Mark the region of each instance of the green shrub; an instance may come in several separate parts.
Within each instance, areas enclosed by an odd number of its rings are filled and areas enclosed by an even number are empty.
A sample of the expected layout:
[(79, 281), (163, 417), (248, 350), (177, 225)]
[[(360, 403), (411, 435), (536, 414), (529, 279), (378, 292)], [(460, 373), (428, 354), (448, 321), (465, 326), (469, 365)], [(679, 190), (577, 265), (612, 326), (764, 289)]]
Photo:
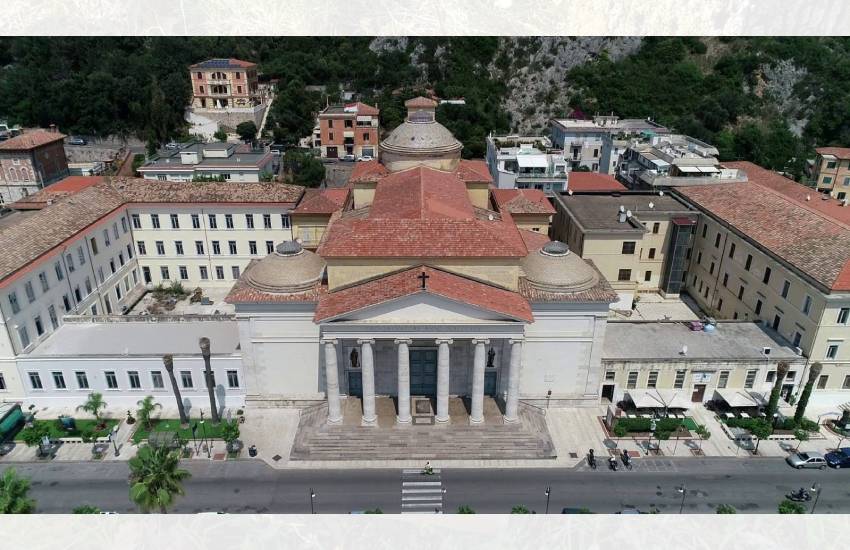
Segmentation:
[[(621, 418), (617, 420), (617, 425), (622, 425), (626, 427), (627, 431), (632, 432), (650, 432), (652, 419), (642, 418)], [(680, 428), (683, 424), (682, 420), (670, 418), (656, 419), (656, 432), (673, 432)]]
[(101, 510), (98, 507), (90, 505), (83, 505), (77, 507), (73, 509), (73, 514), (100, 514)]
[(791, 501), (786, 499), (778, 505), (778, 514), (806, 514), (806, 508), (803, 504)]
[(382, 510), (380, 508), (376, 508), (374, 509), (369, 509), (364, 511), (365, 514), (383, 514)]
[(819, 431), (819, 427), (818, 423), (807, 418), (803, 418), (799, 424), (799, 428), (806, 431), (811, 432), (815, 432)]
[(466, 505), (462, 505), (458, 507), (457, 513), (460, 514), (475, 514), (475, 512), (470, 506)]
[(528, 514), (532, 513), (528, 510), (528, 508), (523, 505), (517, 505), (512, 508), (511, 513), (512, 514)]
[(796, 428), (796, 424), (792, 416), (789, 418), (785, 418), (782, 422), (780, 427), (784, 430), (791, 431), (795, 429)]
[(737, 510), (733, 506), (726, 504), (719, 504), (716, 508), (716, 514), (737, 514)]

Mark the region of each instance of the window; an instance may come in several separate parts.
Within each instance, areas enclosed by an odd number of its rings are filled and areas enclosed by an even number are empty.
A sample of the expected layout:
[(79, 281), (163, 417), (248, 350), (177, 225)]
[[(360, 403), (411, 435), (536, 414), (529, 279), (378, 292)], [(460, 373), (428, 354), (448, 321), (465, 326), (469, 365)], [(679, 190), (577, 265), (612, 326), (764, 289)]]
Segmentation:
[(811, 310), (812, 300), (811, 296), (807, 295), (806, 295), (804, 299), (803, 308), (802, 306), (802, 311), (805, 315), (809, 314)]
[(650, 259), (654, 259), (656, 254), (656, 248), (651, 248), (649, 249), (648, 258)]
[(119, 239), (119, 234), (117, 222), (114, 222), (112, 225), (114, 239), (116, 240)]
[(138, 214), (132, 214), (131, 217), (132, 227), (135, 229), (141, 229), (140, 215)]
[(679, 389), (683, 389), (686, 374), (686, 370), (677, 370), (676, 373), (674, 383), (674, 388)]
[(5, 379), (2, 373), (0, 373), (0, 391), (8, 389), (5, 382)]
[(744, 386), (745, 388), (749, 389), (753, 388), (754, 384), (758, 371), (759, 370), (748, 370), (747, 373)]
[(170, 279), (169, 268), (166, 266), (161, 266), (161, 278), (164, 280), (168, 280)]
[(817, 388), (820, 389), (825, 389), (827, 385), (828, 381), (828, 375), (822, 375), (818, 377)]
[(151, 219), (152, 227), (155, 229), (160, 229), (160, 224), (159, 215), (157, 214), (151, 214)]
[(196, 252), (199, 256), (204, 254), (204, 245), (203, 241), (195, 241)]
[(64, 273), (62, 268), (60, 262), (55, 262), (54, 267), (55, 273), (58, 281), (60, 281), (64, 280)]
[(109, 233), (107, 229), (104, 229), (103, 232), (104, 242), (105, 246), (109, 246), (111, 244), (110, 241)]
[(65, 312), (69, 312), (72, 309), (70, 301), (68, 294), (64, 294), (63, 297), (63, 307)]
[(63, 373), (59, 371), (51, 372), (52, 376), (55, 389), (67, 389)]
[(755, 308), (755, 314), (758, 315), (760, 314), (762, 307), (762, 302), (761, 300), (757, 300)]
[(796, 331), (792, 342), (792, 346), (799, 347), (802, 338), (802, 334), (798, 331)]
[(333, 122), (335, 122), (331, 119), (332, 120), (328, 120), (328, 126), (329, 128), (333, 128)]
[(181, 379), (181, 383), (183, 388), (193, 388), (193, 383), (191, 373), (190, 371), (181, 371), (180, 373)]
[(271, 215), (269, 214), (263, 214), (263, 224), (265, 229), (270, 229), (272, 228)]
[(715, 248), (719, 248), (721, 238), (721, 234), (718, 232), (716, 235), (715, 242), (714, 244)]
[(850, 317), (850, 308), (841, 308), (838, 315), (837, 322), (839, 324), (847, 324), (848, 320), (848, 317)]
[(127, 244), (127, 248), (128, 258), (131, 259), (133, 258), (132, 246), (131, 244)]
[(274, 252), (274, 245), (273, 241), (265, 241), (267, 254), (270, 254)]
[(723, 302), (722, 298), (718, 300), (717, 309), (718, 311), (722, 311)]
[(236, 370), (228, 370), (227, 372), (228, 388), (239, 388), (238, 374)]
[(245, 215), (246, 221), (246, 227), (249, 229), (254, 229), (254, 221), (253, 214), (247, 214)]
[(240, 72), (236, 72), (235, 75), (235, 79), (241, 79), (241, 74)]
[(98, 314), (97, 305), (92, 305), (90, 309), (90, 312), (92, 316), (96, 316)]
[(699, 264), (701, 264), (702, 254), (701, 250), (699, 253), (698, 251), (697, 262)]
[(249, 241), (249, 254), (252, 255), (256, 255), (257, 253), (257, 246), (256, 241)]
[(73, 262), (73, 257), (70, 253), (66, 255), (66, 262), (68, 266), (68, 269), (69, 273), (73, 273), (75, 271), (74, 260)]
[(89, 383), (87, 378), (87, 374), (83, 371), (76, 371), (75, 374), (76, 381), (78, 389), (89, 389)]
[(718, 384), (717, 388), (725, 388), (727, 387), (730, 371), (722, 371), (719, 373)]
[(644, 281), (647, 282), (651, 281), (652, 273), (652, 271), (648, 271), (650, 270), (646, 271), (645, 272), (644, 277)]
[(702, 228), (702, 238), (705, 238), (707, 234), (707, 224), (704, 224)]
[(636, 243), (632, 241), (627, 241), (622, 243), (622, 254), (634, 254), (635, 249), (635, 245)]
[(27, 281), (25, 284), (25, 292), (30, 303), (34, 302), (36, 298), (35, 295), (33, 286), (31, 281)]
[(739, 300), (743, 300), (744, 290), (745, 292), (745, 288), (742, 284), (739, 288), (739, 290), (737, 296)]
[(731, 260), (732, 258), (733, 260), (736, 247), (735, 243), (731, 243), (728, 256)]
[(234, 227), (233, 220), (233, 216), (230, 214), (225, 214), (225, 224), (226, 228), (231, 229), (235, 228)]
[(240, 270), (239, 266), (232, 266), (231, 269), (232, 274), (232, 278), (235, 280), (239, 279), (240, 274)]
[(151, 374), (152, 387), (155, 389), (164, 389), (164, 381), (162, 375), (160, 371), (152, 371)]
[(659, 222), (655, 222), (653, 223), (652, 232), (654, 234), (658, 234), (660, 230), (660, 224)]
[(120, 301), (122, 297), (122, 296), (120, 285), (120, 284), (115, 286), (115, 290), (116, 298), (119, 302)]
[(35, 372), (30, 372), (28, 374), (32, 390), (39, 390), (44, 389), (39, 374)]
[(281, 218), (282, 228), (286, 229), (290, 228), (291, 224), (290, 216), (287, 214), (281, 214)]
[(138, 371), (128, 371), (128, 376), (129, 384), (131, 389), (140, 389), (141, 387), (140, 379)]
[(128, 230), (126, 217), (122, 216), (121, 219), (122, 232), (126, 234)]
[(647, 387), (650, 388), (656, 388), (657, 384), (658, 376), (658, 371), (651, 371), (649, 374), (647, 382)]
[(779, 328), (781, 321), (781, 316), (777, 314), (774, 318), (772, 325), (773, 330), (779, 330)]
[(16, 314), (20, 312), (20, 306), (16, 294), (13, 290), (13, 292), (9, 293), (8, 298), (13, 314)]
[(772, 383), (775, 381), (776, 375), (776, 371), (771, 371), (767, 373), (767, 374), (765, 382), (768, 383)]
[(220, 255), (221, 253), (220, 246), (220, 242), (218, 241), (212, 241), (212, 253), (215, 255)]
[(631, 280), (631, 270), (629, 269), (620, 269), (618, 272), (618, 281), (627, 281)]
[(605, 380), (608, 381), (614, 381), (616, 375), (615, 371), (609, 371), (611, 370), (605, 372)]
[(237, 246), (236, 241), (228, 241), (229, 252), (232, 256), (237, 254)]
[(102, 266), (98, 268), (98, 273), (100, 282), (103, 283), (105, 279), (103, 270)]
[(152, 276), (151, 278), (150, 268), (146, 266), (143, 266), (142, 269), (143, 279), (145, 283), (149, 283), (152, 282)]
[(209, 224), (209, 228), (212, 229), (217, 229), (217, 219), (215, 214), (209, 214), (208, 216)]
[(770, 279), (771, 274), (771, 270), (769, 267), (765, 267), (765, 270), (763, 276), (762, 281), (764, 284), (768, 284)]
[(713, 262), (710, 263), (709, 271), (710, 275), (714, 275), (713, 274), (715, 267), (715, 263)]
[(155, 245), (157, 253), (159, 256), (165, 255), (164, 241), (155, 241)]
[(120, 266), (124, 267), (123, 266), (125, 263), (123, 252), (119, 252), (118, 257)]
[(836, 168), (837, 164), (837, 161), (828, 161), (826, 165), (827, 170), (828, 169), (832, 169)]
[(82, 300), (82, 296), (79, 285), (78, 287), (77, 285), (74, 290), (74, 294), (77, 302), (79, 302)]
[(174, 229), (179, 229), (180, 227), (178, 214), (170, 214), (170, 218), (171, 228)]
[(639, 373), (636, 371), (631, 371), (633, 372), (629, 372), (627, 382), (627, 389), (632, 389), (636, 388), (638, 376)]
[(199, 269), (200, 279), (203, 280), (208, 280), (208, 270), (206, 266), (200, 266)]
[(197, 214), (191, 214), (191, 220), (193, 229), (200, 229), (200, 222), (199, 215)]
[(846, 375), (843, 382), (842, 389), (850, 389), (850, 375)]
[(752, 263), (752, 255), (749, 255), (749, 253), (745, 262), (745, 270), (749, 271), (750, 268)]
[(184, 255), (184, 249), (182, 241), (175, 241), (175, 250), (177, 255)]
[(239, 85), (237, 87), (237, 93), (240, 94), (242, 93), (242, 87), (243, 86)]
[(723, 283), (722, 283), (724, 287), (728, 287), (728, 279), (729, 277), (728, 273), (725, 273), (723, 277)]
[(188, 271), (186, 266), (178, 266), (180, 280), (188, 280)]
[(830, 176), (824, 176), (822, 182), (824, 184), (831, 184), (832, 182), (832, 177)]
[(108, 296), (104, 296), (104, 304), (107, 314), (112, 314), (112, 308), (110, 300)]
[[(329, 132), (328, 137), (329, 135), (329, 141), (332, 142), (334, 141), (334, 134), (333, 132)], [(331, 121), (330, 121), (331, 123), (333, 122)]]
[(216, 277), (219, 281), (224, 279), (224, 270), (223, 266), (215, 266), (215, 269)]
[(108, 389), (118, 389), (118, 384), (116, 375), (114, 371), (105, 371), (105, 377)]
[(826, 356), (827, 359), (835, 359), (837, 356), (839, 348), (839, 344), (830, 344), (827, 349)]
[(790, 288), (790, 282), (786, 280), (785, 280), (783, 284), (782, 290), (781, 293), (782, 298), (787, 298)]
[(58, 317), (56, 311), (55, 306), (51, 304), (48, 308), (48, 313), (51, 323), (51, 325), (54, 330), (58, 328), (59, 324)]

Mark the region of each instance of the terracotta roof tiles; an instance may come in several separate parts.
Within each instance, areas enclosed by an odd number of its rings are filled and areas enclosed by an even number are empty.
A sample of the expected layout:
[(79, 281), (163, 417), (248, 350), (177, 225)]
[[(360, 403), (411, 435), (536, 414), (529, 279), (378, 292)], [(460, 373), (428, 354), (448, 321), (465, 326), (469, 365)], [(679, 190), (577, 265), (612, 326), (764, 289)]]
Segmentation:
[(349, 185), (354, 183), (363, 182), (373, 182), (389, 174), (389, 172), (384, 165), (377, 160), (372, 160), (370, 161), (360, 162), (356, 163), (349, 178), (348, 183)]
[(500, 210), (506, 210), (515, 215), (520, 214), (555, 214), (556, 211), (545, 195), (543, 191), (535, 189), (493, 189), (492, 194)]
[(571, 171), (568, 176), (567, 189), (576, 192), (609, 192), (626, 191), (627, 189), (613, 177), (607, 174), (603, 174), (594, 172), (587, 172)]
[(342, 208), (347, 198), (349, 192), (349, 188), (337, 188), (333, 189), (307, 189), (304, 193), (302, 198), (295, 209), (293, 210), (293, 214), (330, 214)]
[(61, 133), (44, 130), (38, 130), (25, 133), (7, 140), (0, 142), (0, 151), (15, 151), (30, 150), (58, 141), (62, 141), (67, 136)]
[(817, 153), (823, 155), (832, 155), (840, 159), (850, 159), (850, 148), (832, 147), (823, 147), (815, 149)]

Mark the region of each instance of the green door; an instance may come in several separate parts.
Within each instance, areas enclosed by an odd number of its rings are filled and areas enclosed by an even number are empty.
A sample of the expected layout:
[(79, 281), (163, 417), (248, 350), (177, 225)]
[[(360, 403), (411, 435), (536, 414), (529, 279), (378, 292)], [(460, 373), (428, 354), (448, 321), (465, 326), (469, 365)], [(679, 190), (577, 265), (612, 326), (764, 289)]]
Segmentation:
[(437, 351), (432, 349), (427, 349), (423, 350), (411, 350), (409, 354), (410, 360), (410, 394), (414, 396), (435, 396), (437, 383)]
[(362, 373), (359, 371), (348, 371), (348, 395), (355, 397), (362, 397)]

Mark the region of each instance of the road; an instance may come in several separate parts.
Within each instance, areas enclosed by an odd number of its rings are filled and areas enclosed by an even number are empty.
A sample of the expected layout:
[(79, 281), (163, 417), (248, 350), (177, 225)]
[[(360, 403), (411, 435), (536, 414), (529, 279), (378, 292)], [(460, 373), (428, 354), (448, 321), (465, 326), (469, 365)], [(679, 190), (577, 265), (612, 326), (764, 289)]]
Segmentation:
[[(743, 513), (774, 513), (779, 502), (791, 490), (818, 481), (823, 487), (817, 507), (817, 513), (850, 513), (850, 470), (794, 471), (777, 458), (680, 459), (639, 459), (633, 471), (570, 469), (454, 469), (442, 471), (445, 511), (454, 512), (460, 504), (470, 505), (477, 513), (508, 513), (513, 506), (522, 504), (540, 514), (546, 510), (545, 487), (551, 486), (550, 513), (559, 513), (563, 507), (585, 507), (596, 513), (613, 513), (630, 506), (646, 511), (656, 508), (662, 513), (679, 513), (683, 498), (677, 487), (685, 483), (684, 513), (713, 513), (716, 504), (731, 504)], [(316, 495), (314, 502), (316, 513), (344, 513), (378, 507), (385, 513), (398, 513), (401, 508), (401, 470), (274, 470), (259, 461), (209, 462), (194, 461), (183, 464), (193, 475), (185, 485), (186, 495), (178, 500), (173, 512), (191, 513), (211, 511), (234, 513), (310, 513), (310, 488)], [(20, 473), (32, 479), (31, 495), (37, 500), (40, 513), (66, 513), (81, 504), (93, 504), (104, 510), (126, 513), (136, 511), (128, 500), (127, 467), (125, 463), (55, 463), (14, 465)]]

